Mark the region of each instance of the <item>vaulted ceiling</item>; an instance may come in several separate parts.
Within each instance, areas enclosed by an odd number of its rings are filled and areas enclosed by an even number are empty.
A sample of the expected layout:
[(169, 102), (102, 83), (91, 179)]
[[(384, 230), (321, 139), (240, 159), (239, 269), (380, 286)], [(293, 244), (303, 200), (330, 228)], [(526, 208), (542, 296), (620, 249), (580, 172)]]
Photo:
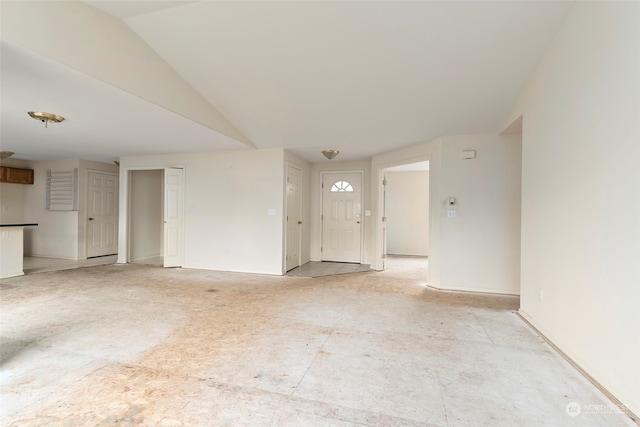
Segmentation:
[[(501, 131), (501, 126), (572, 5), (567, 2), (459, 2), (447, 1), (405, 2), (401, 1), (325, 2), (146, 1), (22, 2), (3, 1), (1, 147), (16, 152), (17, 159), (74, 157), (110, 161), (125, 155), (284, 147), (312, 162), (323, 161), (322, 148), (340, 149), (340, 160), (364, 159), (378, 153), (432, 139), (442, 135)], [(34, 108), (66, 116), (67, 122), (45, 129), (25, 114)]]

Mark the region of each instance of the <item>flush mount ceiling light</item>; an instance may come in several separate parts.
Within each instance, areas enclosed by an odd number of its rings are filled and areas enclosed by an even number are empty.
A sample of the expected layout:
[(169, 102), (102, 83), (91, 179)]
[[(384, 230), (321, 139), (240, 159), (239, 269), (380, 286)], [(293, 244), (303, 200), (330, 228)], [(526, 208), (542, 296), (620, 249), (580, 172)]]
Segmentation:
[(44, 112), (32, 111), (27, 112), (31, 118), (41, 121), (45, 123), (45, 127), (47, 127), (49, 123), (59, 123), (65, 120), (65, 118), (61, 116), (55, 114)]
[(0, 153), (0, 159), (6, 159), (14, 155), (15, 153), (11, 151), (1, 150)]
[(339, 153), (339, 151), (337, 150), (323, 150), (322, 153), (326, 158), (330, 160), (336, 157)]

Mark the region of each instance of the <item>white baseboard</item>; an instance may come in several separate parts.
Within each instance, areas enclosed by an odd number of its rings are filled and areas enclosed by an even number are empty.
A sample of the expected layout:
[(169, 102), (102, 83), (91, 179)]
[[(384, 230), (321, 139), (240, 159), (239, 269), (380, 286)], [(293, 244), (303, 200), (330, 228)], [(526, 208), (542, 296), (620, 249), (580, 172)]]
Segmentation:
[(499, 295), (519, 296), (519, 293), (510, 292), (502, 289), (485, 288), (471, 287), (448, 286), (429, 284), (427, 286), (435, 289), (443, 291), (460, 292), (485, 293)]

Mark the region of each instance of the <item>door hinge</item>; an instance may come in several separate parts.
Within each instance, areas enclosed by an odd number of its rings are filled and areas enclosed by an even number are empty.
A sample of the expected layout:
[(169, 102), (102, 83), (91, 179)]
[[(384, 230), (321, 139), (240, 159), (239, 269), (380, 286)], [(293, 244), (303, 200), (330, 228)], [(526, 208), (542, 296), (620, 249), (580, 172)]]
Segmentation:
[(289, 219), (288, 214), (286, 217), (286, 220), (288, 223)]
[(382, 217), (382, 222), (386, 222), (387, 221), (387, 217)]
[(385, 177), (382, 182), (383, 186), (386, 186), (387, 184), (387, 180)]
[(323, 247), (321, 245), (321, 252), (323, 252)]

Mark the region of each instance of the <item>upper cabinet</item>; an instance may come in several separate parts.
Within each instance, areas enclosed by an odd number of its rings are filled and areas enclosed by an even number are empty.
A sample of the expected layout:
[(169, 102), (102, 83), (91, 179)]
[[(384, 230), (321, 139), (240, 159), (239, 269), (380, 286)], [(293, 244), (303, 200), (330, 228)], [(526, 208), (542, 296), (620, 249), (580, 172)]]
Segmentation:
[(12, 183), (23, 184), (34, 184), (34, 170), (30, 169), (25, 169), (0, 166), (0, 182)]

